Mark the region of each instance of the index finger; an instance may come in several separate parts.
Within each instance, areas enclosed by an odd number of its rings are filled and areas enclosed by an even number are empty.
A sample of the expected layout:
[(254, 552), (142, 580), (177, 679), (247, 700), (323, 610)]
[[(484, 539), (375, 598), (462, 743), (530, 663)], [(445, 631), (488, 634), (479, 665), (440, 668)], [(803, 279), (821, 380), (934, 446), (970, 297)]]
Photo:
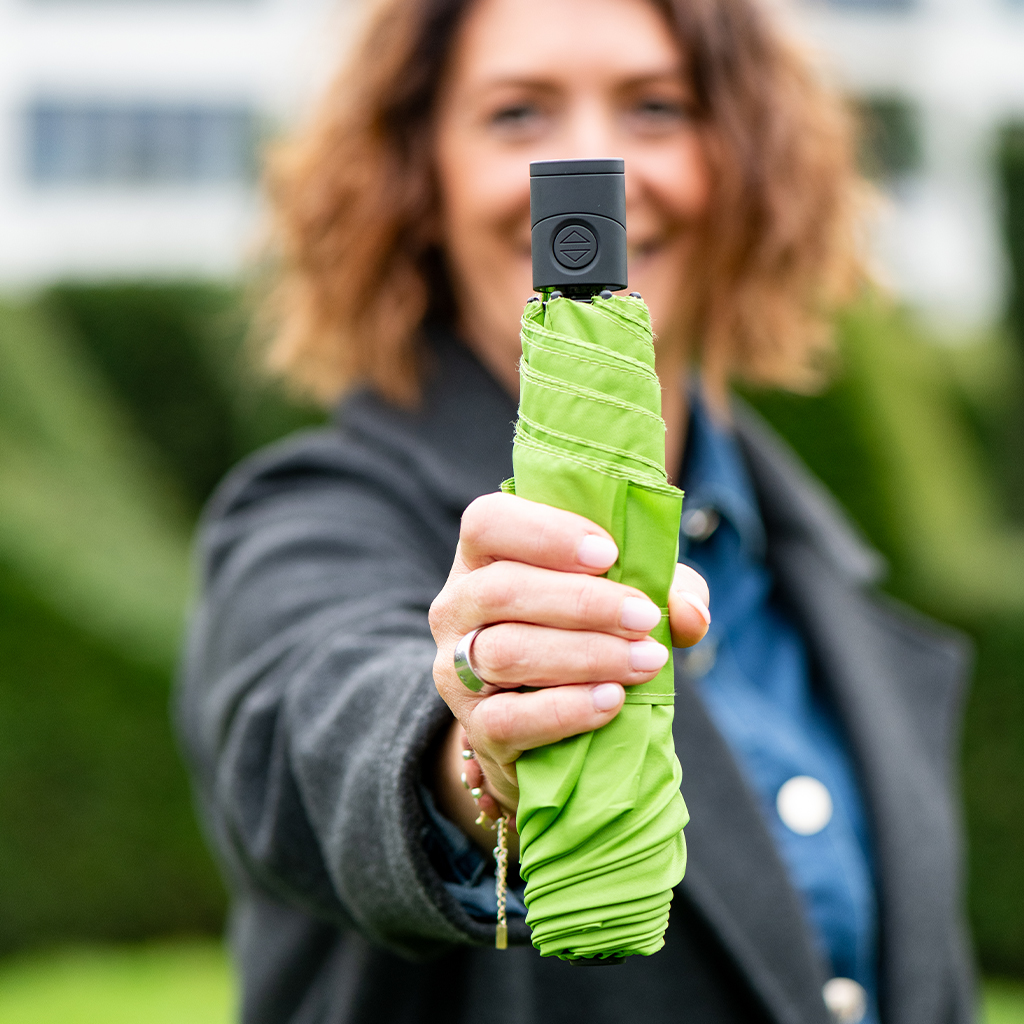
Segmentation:
[(498, 560), (517, 561), (552, 570), (600, 575), (608, 570), (618, 558), (618, 548), (608, 532), (583, 516), (509, 494), (495, 493), (479, 497), (467, 507), (462, 519), (459, 548), (462, 559), (471, 571)]

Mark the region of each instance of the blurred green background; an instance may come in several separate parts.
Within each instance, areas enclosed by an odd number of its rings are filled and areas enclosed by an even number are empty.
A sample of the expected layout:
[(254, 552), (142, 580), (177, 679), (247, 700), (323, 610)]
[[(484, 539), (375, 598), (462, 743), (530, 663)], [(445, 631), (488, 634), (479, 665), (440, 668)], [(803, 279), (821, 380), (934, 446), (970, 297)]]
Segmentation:
[[(0, 802), (0, 1022), (226, 1021), (231, 997), (223, 954), (213, 939), (222, 929), (226, 898), (197, 826), (169, 719), (170, 690), (190, 587), (189, 546), (198, 511), (218, 479), (246, 452), (324, 415), (291, 402), (251, 368), (248, 300), (238, 288), (186, 283), (64, 284), (0, 306)], [(1005, 322), (983, 335), (940, 344), (910, 313), (869, 297), (839, 322), (839, 370), (831, 387), (815, 397), (748, 395), (833, 491), (890, 562), (888, 592), (971, 634), (978, 651), (962, 746), (962, 778), (969, 849), (968, 907), (980, 963), (990, 978), (1024, 979), (1024, 129), (1007, 129), (998, 155), (1014, 281)], [(1005, 979), (987, 989), (992, 1022), (1024, 1021), (1024, 989)]]

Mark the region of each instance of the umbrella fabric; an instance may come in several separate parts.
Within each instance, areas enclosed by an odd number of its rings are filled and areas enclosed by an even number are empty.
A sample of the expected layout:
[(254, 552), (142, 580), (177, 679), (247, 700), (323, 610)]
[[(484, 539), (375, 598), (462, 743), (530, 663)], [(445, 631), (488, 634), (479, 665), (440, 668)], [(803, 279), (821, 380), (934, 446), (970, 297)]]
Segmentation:
[[(673, 674), (671, 657), (656, 679), (628, 689), (621, 714), (601, 729), (526, 753), (518, 760), (520, 858), (533, 943), (543, 955), (571, 959), (650, 955), (663, 947), (673, 887), (683, 878), (687, 853), (682, 830), (689, 817), (680, 791), (681, 771), (672, 742)], [(521, 399), (513, 457), (515, 477), (505, 486), (520, 496), (581, 514), (607, 529), (621, 552), (608, 577), (643, 590), (664, 612), (652, 636), (672, 650), (666, 603), (677, 557), (682, 492), (667, 483), (664, 458), (665, 432), (649, 314), (641, 299), (595, 297), (591, 304), (563, 298), (527, 304), (522, 323)]]

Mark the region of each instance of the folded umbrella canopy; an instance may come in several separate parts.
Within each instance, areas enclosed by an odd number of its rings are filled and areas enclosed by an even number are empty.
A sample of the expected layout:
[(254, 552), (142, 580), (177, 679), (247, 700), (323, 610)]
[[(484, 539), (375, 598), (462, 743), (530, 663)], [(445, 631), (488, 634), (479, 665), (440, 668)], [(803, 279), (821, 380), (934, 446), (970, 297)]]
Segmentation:
[[(680, 790), (681, 773), (672, 738), (674, 676), (671, 658), (652, 682), (627, 688), (625, 704), (618, 716), (602, 728), (524, 754), (518, 761), (520, 858), (533, 943), (543, 955), (572, 960), (614, 960), (635, 954), (650, 955), (663, 947), (673, 887), (683, 878), (687, 853), (682, 829), (689, 818)], [(619, 557), (607, 577), (643, 590), (664, 612), (652, 637), (672, 649), (666, 604), (676, 562), (682, 493), (667, 482), (664, 455), (665, 431), (649, 313), (641, 299), (613, 297), (607, 292), (585, 302), (562, 297), (528, 303), (523, 317), (520, 407), (513, 456), (515, 477), (505, 486), (520, 496), (581, 514), (606, 529), (619, 546)]]

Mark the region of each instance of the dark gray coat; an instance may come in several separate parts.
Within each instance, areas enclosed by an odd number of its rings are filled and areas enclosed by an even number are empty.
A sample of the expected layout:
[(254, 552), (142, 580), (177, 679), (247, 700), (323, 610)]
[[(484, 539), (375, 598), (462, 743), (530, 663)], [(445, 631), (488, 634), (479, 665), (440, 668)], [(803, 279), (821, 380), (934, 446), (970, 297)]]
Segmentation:
[[(686, 676), (678, 673), (675, 735), (689, 811), (687, 873), (674, 902), (666, 949), (616, 968), (582, 970), (535, 955), (522, 920), (511, 921), (512, 950), (493, 951), (493, 928), (472, 921), (446, 891), (426, 852), (418, 782), (423, 757), (451, 719), (431, 680), (434, 653), (426, 612), (449, 572), (464, 506), (510, 475), (514, 404), (464, 349), (443, 344), (423, 406), (417, 414), (396, 411), (364, 392), (344, 403), (337, 428), (304, 434), (258, 454), (233, 472), (208, 508), (201, 534), (202, 599), (195, 615), (181, 693), (180, 722), (207, 821), (236, 895), (231, 929), (242, 977), (244, 1024), (367, 1024), (691, 1021), (703, 1024), (826, 1024), (821, 972), (799, 904), (748, 787)], [(830, 499), (763, 424), (743, 413), (738, 428), (760, 499), (779, 587), (810, 642), (819, 673), (833, 694), (859, 766), (875, 839), (881, 890), (882, 1004), (884, 1024), (967, 1024), (974, 1019), (974, 993), (960, 910), (960, 834), (952, 769), (967, 662), (960, 640), (870, 592), (879, 567)]]

